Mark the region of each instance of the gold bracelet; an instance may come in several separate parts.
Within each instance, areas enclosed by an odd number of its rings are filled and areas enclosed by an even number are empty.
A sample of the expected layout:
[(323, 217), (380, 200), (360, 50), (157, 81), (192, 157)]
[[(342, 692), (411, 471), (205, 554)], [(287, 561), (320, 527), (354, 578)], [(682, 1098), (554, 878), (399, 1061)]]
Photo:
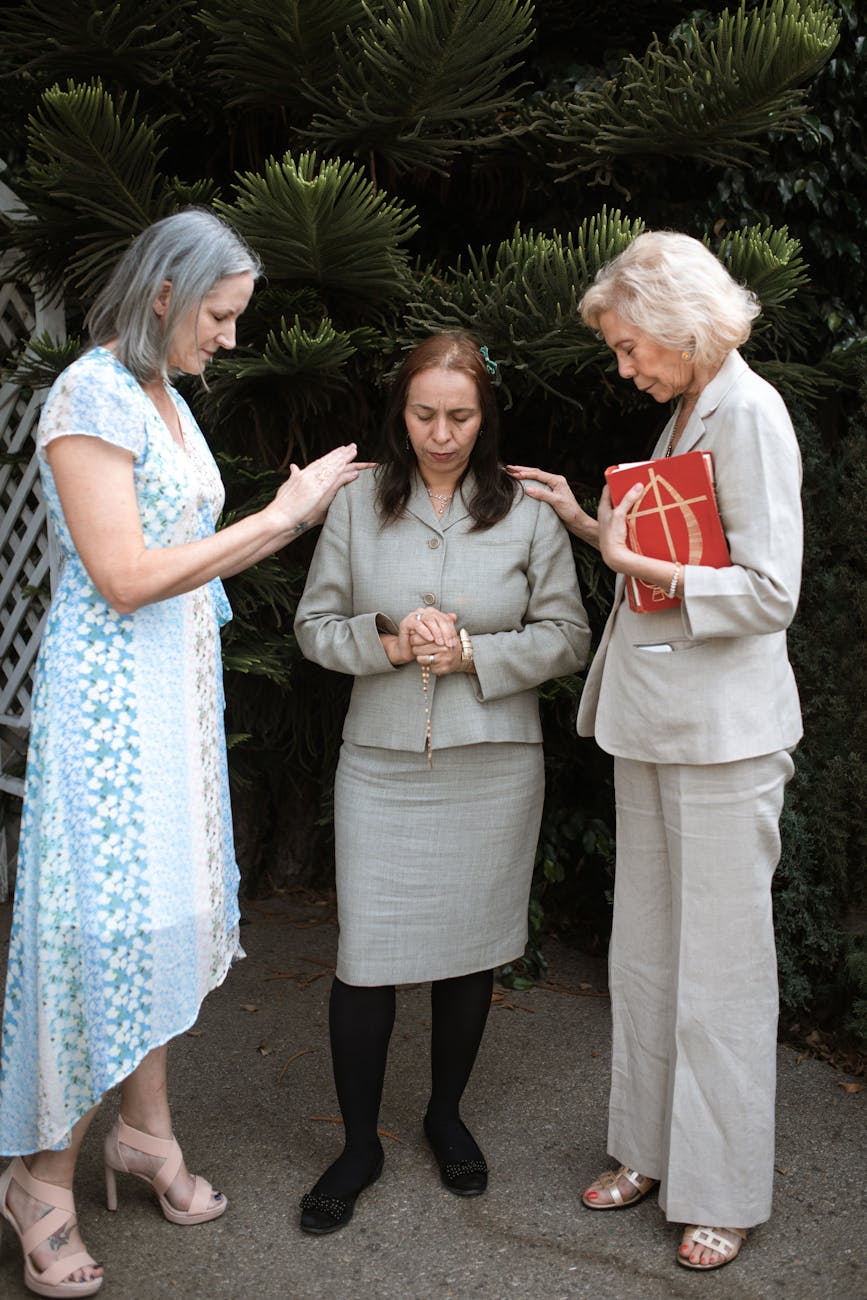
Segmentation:
[(462, 655), (461, 653), (460, 671), (466, 673), (471, 673), (474, 669), (474, 662), (472, 642), (468, 633), (465, 628), (460, 628), (459, 633)]

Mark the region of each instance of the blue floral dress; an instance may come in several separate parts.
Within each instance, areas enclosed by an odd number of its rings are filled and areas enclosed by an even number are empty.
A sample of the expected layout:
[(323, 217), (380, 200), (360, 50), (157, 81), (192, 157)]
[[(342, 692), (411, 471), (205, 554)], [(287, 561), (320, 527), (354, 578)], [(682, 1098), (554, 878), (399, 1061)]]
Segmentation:
[(53, 437), (76, 434), (102, 438), (133, 453), (135, 492), (147, 546), (186, 544), (213, 533), (224, 495), (217, 468), (187, 405), (171, 388), (186, 444), (182, 450), (132, 375), (106, 349), (94, 348), (72, 364), (51, 387), (37, 433), (47, 506), (65, 561), (46, 621), (36, 672), (0, 1060), (0, 1154), (21, 1154), (66, 1145), (71, 1127), (110, 1088), (132, 1072), (147, 1053), (192, 1025), (205, 995), (223, 979), (238, 949), (237, 867), (234, 855), (226, 763), (219, 628), (231, 615), (219, 581), (122, 615), (112, 609), (89, 580), (66, 527), (44, 448)]

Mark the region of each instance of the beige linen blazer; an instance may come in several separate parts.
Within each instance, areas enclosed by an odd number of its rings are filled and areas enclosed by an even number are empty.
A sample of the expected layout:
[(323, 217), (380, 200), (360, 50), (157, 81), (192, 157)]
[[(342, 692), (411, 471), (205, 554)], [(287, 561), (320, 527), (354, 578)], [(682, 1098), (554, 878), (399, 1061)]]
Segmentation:
[[(508, 516), (488, 530), (473, 532), (463, 496), (457, 493), (446, 516), (440, 521), (418, 476), (404, 516), (383, 527), (375, 506), (375, 477), (370, 471), (340, 490), (330, 508), (312, 562), (295, 621), (295, 633), (303, 655), (323, 666), (355, 677), (343, 738), (361, 745), (421, 752), (426, 746), (426, 720), (420, 670), (416, 663), (393, 667), (385, 654), (378, 631), (396, 632), (399, 621), (412, 610), (426, 605), (457, 614), (457, 624), (471, 634), (477, 675), (453, 673), (429, 681), (433, 749), (493, 741), (541, 742), (537, 687), (548, 679), (577, 671), (586, 661), (590, 637), (568, 535), (552, 510), (519, 491)], [(473, 485), (469, 475), (463, 484), (468, 499)]]
[[(602, 749), (619, 756), (657, 763), (722, 763), (794, 747), (802, 733), (799, 699), (787, 653), (786, 632), (797, 607), (802, 559), (801, 460), (789, 414), (778, 392), (751, 370), (734, 350), (701, 394), (678, 445), (678, 453), (699, 449), (711, 451), (720, 513), (733, 567), (686, 566), (683, 576), (684, 598), (679, 608), (644, 614), (632, 613), (624, 597), (624, 578), (618, 575), (613, 607), (587, 678), (578, 713), (578, 734), (595, 736)], [(668, 422), (653, 455), (663, 455), (672, 422)]]

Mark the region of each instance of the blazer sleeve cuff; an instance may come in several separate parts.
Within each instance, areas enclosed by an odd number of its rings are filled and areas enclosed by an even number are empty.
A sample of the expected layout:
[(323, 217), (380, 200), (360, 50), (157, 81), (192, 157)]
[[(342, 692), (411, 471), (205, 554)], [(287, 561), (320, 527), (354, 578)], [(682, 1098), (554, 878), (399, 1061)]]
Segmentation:
[(397, 629), (391, 619), (384, 615), (372, 613), (353, 617), (351, 621), (357, 651), (362, 659), (354, 675), (365, 675), (397, 670), (390, 661), (380, 638), (380, 631), (397, 633)]
[(399, 635), (399, 627), (391, 618), (381, 613), (376, 613), (375, 618), (375, 625), (378, 633), (384, 632), (388, 634)]

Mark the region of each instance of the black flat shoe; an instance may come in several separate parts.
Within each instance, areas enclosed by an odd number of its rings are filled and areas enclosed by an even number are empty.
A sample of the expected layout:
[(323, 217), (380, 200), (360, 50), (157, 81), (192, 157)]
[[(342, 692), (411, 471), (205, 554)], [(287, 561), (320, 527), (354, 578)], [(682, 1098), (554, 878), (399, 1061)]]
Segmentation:
[(304, 1194), (299, 1203), (301, 1208), (300, 1227), (302, 1231), (312, 1235), (325, 1235), (336, 1231), (347, 1225), (352, 1217), (355, 1203), (360, 1193), (377, 1181), (383, 1171), (384, 1157), (382, 1154), (370, 1177), (354, 1194), (344, 1198), (328, 1196), (314, 1191)]
[[(452, 1193), (462, 1196), (475, 1196), (483, 1194), (487, 1190), (488, 1170), (486, 1162), (480, 1152), (478, 1158), (464, 1159), (454, 1159), (448, 1151), (431, 1132), (427, 1116), (424, 1118), (424, 1130), (426, 1137), (439, 1166), (442, 1184)], [(470, 1139), (476, 1145), (465, 1126), (462, 1126)]]

